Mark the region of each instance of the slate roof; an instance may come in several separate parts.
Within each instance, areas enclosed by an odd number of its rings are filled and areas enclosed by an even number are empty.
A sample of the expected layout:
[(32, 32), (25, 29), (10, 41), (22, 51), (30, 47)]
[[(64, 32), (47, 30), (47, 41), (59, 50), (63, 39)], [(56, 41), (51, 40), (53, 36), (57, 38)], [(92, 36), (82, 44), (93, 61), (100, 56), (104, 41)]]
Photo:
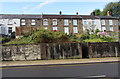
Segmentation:
[(108, 16), (96, 16), (97, 18), (102, 19), (118, 19), (116, 17)]
[(20, 14), (22, 15), (18, 14), (0, 14), (0, 18), (7, 19), (7, 18), (11, 19), (15, 18), (14, 19), (27, 18), (42, 18), (42, 15), (24, 15)]
[(82, 17), (78, 15), (43, 15), (43, 18), (52, 18), (61, 19), (59, 18), (64, 19), (82, 19)]
[(84, 19), (98, 19), (100, 18), (90, 15), (79, 15)]
[(110, 16), (100, 16), (86, 15), (57, 15), (56, 14), (54, 15), (55, 14), (52, 15), (47, 14), (49, 15), (46, 14), (42, 15), (30, 14), (0, 14), (0, 18), (7, 19), (7, 18), (10, 19), (14, 19), (12, 18), (16, 19), (27, 18), (46, 18), (57, 19), (61, 19), (59, 18), (64, 19), (117, 19), (117, 18)]

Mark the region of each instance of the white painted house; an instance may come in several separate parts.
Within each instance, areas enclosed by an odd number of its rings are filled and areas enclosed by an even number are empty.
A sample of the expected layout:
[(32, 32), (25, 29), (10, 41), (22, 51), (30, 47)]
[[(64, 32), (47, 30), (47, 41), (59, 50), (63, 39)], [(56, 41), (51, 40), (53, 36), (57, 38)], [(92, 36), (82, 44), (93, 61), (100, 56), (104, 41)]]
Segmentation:
[(12, 32), (15, 32), (15, 28), (20, 26), (20, 17), (17, 16), (16, 18), (16, 15), (0, 15), (0, 26), (1, 24), (0, 29), (0, 34), (11, 35)]
[(82, 19), (83, 26), (83, 30), (85, 33), (88, 29), (90, 31), (98, 29), (101, 31), (102, 30), (101, 27), (101, 22), (99, 18), (94, 16), (88, 15), (81, 15)]

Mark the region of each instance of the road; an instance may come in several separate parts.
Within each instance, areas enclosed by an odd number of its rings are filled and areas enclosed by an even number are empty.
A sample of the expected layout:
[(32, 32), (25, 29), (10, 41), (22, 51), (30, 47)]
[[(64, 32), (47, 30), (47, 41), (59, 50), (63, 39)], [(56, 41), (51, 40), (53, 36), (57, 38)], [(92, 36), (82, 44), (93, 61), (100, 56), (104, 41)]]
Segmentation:
[(119, 66), (117, 62), (115, 63), (105, 63), (89, 64), (83, 64), (67, 65), (60, 65), (44, 66), (37, 66), (21, 67), (5, 68), (2, 69), (2, 76), (5, 77), (81, 77), (96, 76), (114, 77), (118, 77), (118, 68), (119, 70), (118, 66)]

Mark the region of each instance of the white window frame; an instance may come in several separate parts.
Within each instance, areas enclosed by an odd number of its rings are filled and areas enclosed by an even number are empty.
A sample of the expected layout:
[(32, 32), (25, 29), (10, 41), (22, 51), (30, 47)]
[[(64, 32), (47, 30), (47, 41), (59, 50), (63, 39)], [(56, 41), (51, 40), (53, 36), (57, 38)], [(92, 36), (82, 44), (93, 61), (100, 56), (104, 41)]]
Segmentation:
[(64, 33), (69, 34), (69, 27), (64, 27)]
[(25, 20), (26, 19), (22, 19), (21, 21), (21, 25), (26, 25)]
[(109, 20), (109, 25), (113, 25), (113, 21), (111, 20)]
[[(12, 32), (13, 27), (12, 29), (12, 27), (8, 27), (8, 32), (10, 35)], [(10, 30), (11, 32), (11, 33), (9, 32)]]
[(113, 27), (110, 27), (110, 31), (113, 31)]
[(64, 19), (64, 25), (66, 26), (70, 25), (69, 24), (68, 20), (69, 21), (68, 19)]
[(83, 21), (83, 25), (86, 25), (87, 23), (87, 21)]
[(57, 25), (57, 19), (52, 19), (52, 21), (53, 25)]
[(75, 20), (77, 19), (73, 20), (73, 25), (77, 25), (77, 20)]
[(78, 33), (78, 27), (73, 27), (73, 33)]
[(91, 22), (92, 25), (95, 25), (95, 21), (93, 19)]
[(32, 19), (31, 21), (31, 25), (36, 25), (36, 23), (35, 19)]
[(53, 26), (53, 31), (56, 30), (57, 32), (58, 28), (57, 26)]
[(43, 19), (43, 25), (48, 25), (48, 19)]
[(101, 25), (105, 25), (105, 20), (101, 20)]

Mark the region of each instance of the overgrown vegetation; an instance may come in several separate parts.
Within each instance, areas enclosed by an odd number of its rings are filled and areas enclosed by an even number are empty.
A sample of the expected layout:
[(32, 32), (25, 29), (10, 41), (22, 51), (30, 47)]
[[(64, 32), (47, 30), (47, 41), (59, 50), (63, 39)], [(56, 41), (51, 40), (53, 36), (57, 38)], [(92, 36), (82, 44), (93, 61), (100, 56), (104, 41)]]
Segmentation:
[(113, 42), (117, 41), (112, 37), (108, 36), (97, 35), (99, 34), (97, 33), (101, 31), (97, 30), (99, 29), (95, 30), (94, 34), (84, 34), (86, 33), (82, 34), (68, 35), (62, 32), (55, 32), (47, 30), (40, 30), (33, 32), (30, 33), (25, 35), (22, 37), (12, 40), (10, 42), (4, 43), (7, 44), (29, 44), (44, 43), (58, 43), (62, 42), (60, 43), (69, 42)]

